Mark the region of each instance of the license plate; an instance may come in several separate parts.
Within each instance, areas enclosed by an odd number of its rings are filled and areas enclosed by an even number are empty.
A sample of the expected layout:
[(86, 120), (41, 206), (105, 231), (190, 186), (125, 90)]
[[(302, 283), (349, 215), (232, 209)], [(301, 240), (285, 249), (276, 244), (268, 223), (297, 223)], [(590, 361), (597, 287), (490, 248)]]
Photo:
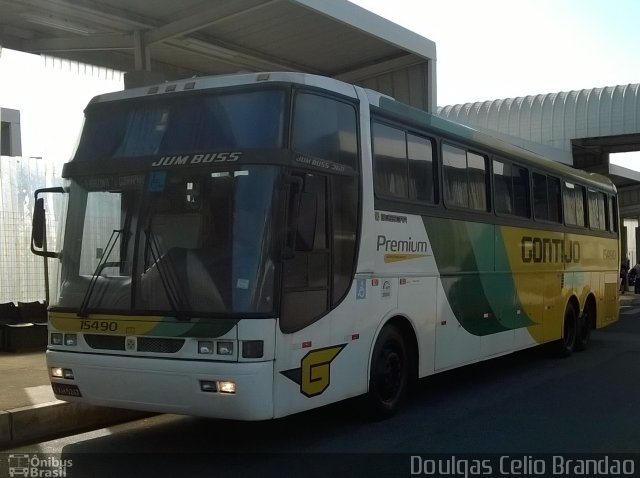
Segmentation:
[(52, 388), (55, 394), (60, 395), (76, 397), (83, 397), (79, 389), (76, 385), (68, 384), (64, 384), (53, 382), (52, 384)]

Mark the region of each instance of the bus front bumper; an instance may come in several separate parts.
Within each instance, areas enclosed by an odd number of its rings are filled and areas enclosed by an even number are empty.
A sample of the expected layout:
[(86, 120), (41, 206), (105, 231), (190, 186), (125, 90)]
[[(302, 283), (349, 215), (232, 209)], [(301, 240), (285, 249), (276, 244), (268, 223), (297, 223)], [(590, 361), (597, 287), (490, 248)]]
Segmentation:
[[(170, 413), (239, 420), (261, 420), (273, 418), (273, 361), (244, 363), (165, 359), (63, 352), (48, 350), (46, 354), (48, 368), (56, 399), (88, 403), (95, 405), (164, 413)], [(73, 379), (51, 377), (51, 368), (71, 371)], [(218, 388), (226, 382), (234, 382), (236, 393), (226, 393)]]

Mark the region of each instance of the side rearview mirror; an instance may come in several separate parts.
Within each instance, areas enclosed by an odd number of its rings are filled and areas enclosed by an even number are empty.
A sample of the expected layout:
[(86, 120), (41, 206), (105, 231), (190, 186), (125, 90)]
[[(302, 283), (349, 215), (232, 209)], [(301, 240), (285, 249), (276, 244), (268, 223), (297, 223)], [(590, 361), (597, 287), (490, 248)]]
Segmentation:
[(37, 248), (42, 249), (44, 241), (46, 222), (45, 217), (44, 200), (45, 199), (41, 198), (36, 199), (35, 204), (33, 215), (32, 230), (32, 251), (34, 247)]
[(40, 194), (45, 193), (55, 193), (62, 194), (66, 192), (63, 187), (55, 187), (51, 188), (45, 188), (36, 190), (34, 195), (35, 197), (32, 225), (31, 250), (34, 254), (45, 257), (57, 257), (59, 253), (55, 252), (47, 251), (46, 244), (46, 212), (44, 202), (44, 198), (39, 197)]

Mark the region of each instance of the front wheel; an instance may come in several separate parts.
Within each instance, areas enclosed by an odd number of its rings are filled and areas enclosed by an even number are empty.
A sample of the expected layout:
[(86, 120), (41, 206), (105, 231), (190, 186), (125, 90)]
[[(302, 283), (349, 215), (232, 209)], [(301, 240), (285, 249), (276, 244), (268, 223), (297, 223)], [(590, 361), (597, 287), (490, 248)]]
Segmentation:
[(409, 380), (409, 362), (406, 345), (402, 335), (394, 326), (386, 326), (382, 330), (376, 342), (372, 356), (367, 399), (371, 414), (377, 418), (383, 418), (391, 416), (396, 412), (406, 393)]

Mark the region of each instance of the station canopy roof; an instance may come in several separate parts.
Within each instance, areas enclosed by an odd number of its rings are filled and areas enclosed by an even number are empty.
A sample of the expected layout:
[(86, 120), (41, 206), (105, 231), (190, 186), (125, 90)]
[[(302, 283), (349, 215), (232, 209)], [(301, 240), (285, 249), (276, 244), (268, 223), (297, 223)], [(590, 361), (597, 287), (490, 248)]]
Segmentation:
[(354, 82), (435, 59), (435, 44), (429, 40), (344, 0), (50, 0), (0, 0), (0, 45), (12, 49), (55, 56), (125, 71), (146, 70), (162, 72), (170, 79), (199, 75), (224, 74), (242, 71), (300, 71), (320, 74)]

